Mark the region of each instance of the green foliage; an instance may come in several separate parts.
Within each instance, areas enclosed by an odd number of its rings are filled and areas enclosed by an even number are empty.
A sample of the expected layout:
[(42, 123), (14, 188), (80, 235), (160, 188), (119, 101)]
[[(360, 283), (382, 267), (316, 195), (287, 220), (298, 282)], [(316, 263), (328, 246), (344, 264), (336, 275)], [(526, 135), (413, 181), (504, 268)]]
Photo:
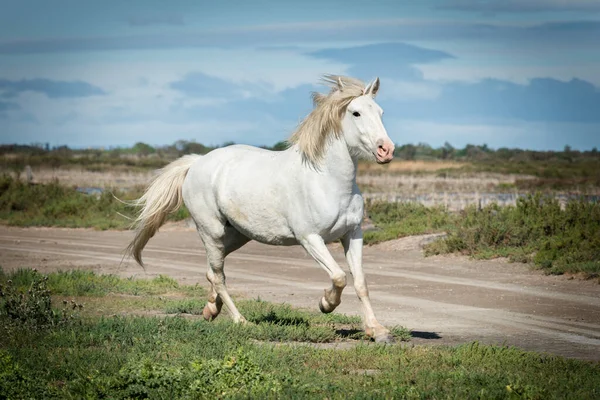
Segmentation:
[(291, 144), (287, 141), (280, 141), (276, 143), (271, 147), (265, 146), (262, 147), (271, 150), (277, 151), (281, 151), (285, 150), (289, 148)]
[(233, 354), (226, 356), (221, 360), (215, 359), (198, 359), (184, 365), (174, 366), (163, 363), (147, 358), (130, 362), (120, 369), (118, 379), (115, 383), (114, 388), (119, 397), (130, 398), (163, 398), (167, 399), (182, 398), (229, 398), (237, 396), (259, 398), (276, 394), (281, 391), (282, 384), (270, 373), (264, 373), (253, 360), (251, 353), (240, 347)]
[(557, 200), (537, 194), (519, 198), (516, 207), (502, 207), (491, 205), (479, 210), (475, 207), (468, 208), (462, 212), (444, 240), (432, 243), (426, 247), (426, 254), (438, 254), (452, 252), (458, 252), (482, 258), (505, 256), (514, 261), (531, 262), (550, 273), (558, 274), (566, 272), (596, 274), (600, 272), (600, 204), (581, 200), (568, 201), (564, 211)]
[(28, 329), (37, 330), (68, 323), (77, 317), (77, 311), (84, 306), (73, 301), (71, 303), (64, 301), (64, 307), (60, 313), (52, 308), (52, 302), (50, 291), (47, 286), (48, 277), (40, 274), (34, 270), (30, 270), (27, 274), (30, 279), (29, 283), (25, 289), (19, 288), (18, 283), (23, 283), (22, 280), (15, 282), (10, 279), (2, 280), (0, 287), (0, 321), (8, 327), (19, 329)]
[[(168, 276), (160, 275), (152, 279), (121, 278), (113, 274), (100, 275), (88, 270), (71, 270), (54, 272), (44, 276), (44, 284), (54, 295), (73, 296), (104, 296), (110, 293), (134, 295), (151, 295), (162, 294), (177, 290), (182, 290), (178, 282)], [(6, 274), (0, 267), (0, 283), (5, 284), (10, 280), (15, 288), (23, 289), (36, 284), (39, 280), (40, 274), (30, 269), (19, 269)], [(202, 288), (190, 286), (190, 290), (198, 291), (198, 294), (203, 294)]]
[(366, 201), (366, 207), (368, 215), (375, 224), (377, 229), (364, 232), (364, 244), (372, 244), (384, 241), (412, 235), (442, 232), (448, 229), (454, 221), (453, 216), (442, 207), (435, 207), (429, 208), (417, 203), (398, 203), (378, 202)]
[(233, 355), (227, 357), (223, 360), (201, 360), (191, 363), (196, 376), (191, 386), (191, 391), (196, 395), (205, 396), (232, 397), (239, 396), (255, 398), (262, 398), (278, 394), (282, 388), (282, 384), (273, 374), (264, 372), (252, 359), (250, 353), (246, 352), (243, 348), (239, 348)]
[(132, 148), (132, 152), (138, 154), (143, 155), (145, 156), (156, 152), (155, 148), (149, 145), (142, 142), (137, 142)]
[[(81, 193), (72, 188), (60, 185), (58, 181), (49, 184), (39, 185), (31, 185), (5, 175), (0, 178), (0, 219), (11, 225), (24, 226), (94, 227), (100, 229), (128, 229), (133, 222), (122, 215), (134, 216), (137, 210), (118, 200), (115, 196), (125, 200), (135, 198), (140, 193), (122, 193), (116, 190), (106, 190), (98, 197)], [(183, 206), (178, 212), (170, 214), (169, 220), (180, 220), (190, 217), (187, 209)]]
[(182, 398), (228, 398), (240, 396), (244, 397), (261, 398), (281, 392), (281, 384), (272, 374), (263, 372), (252, 359), (250, 354), (241, 347), (237, 351), (221, 360), (213, 359), (199, 359), (182, 366), (165, 365), (147, 358), (126, 364), (119, 372), (119, 378), (114, 388), (119, 397), (130, 398), (163, 398), (167, 399)]
[(410, 330), (402, 326), (398, 325), (397, 325), (390, 328), (390, 331), (394, 337), (398, 340), (403, 341), (410, 341), (412, 336)]
[[(487, 346), (474, 343), (453, 347), (380, 345), (363, 341), (347, 349), (325, 348), (287, 343), (294, 338), (281, 336), (282, 343), (277, 344), (257, 342), (275, 336), (267, 332), (287, 328), (319, 326), (334, 330), (334, 325), (358, 322), (356, 318), (333, 314), (323, 315), (257, 300), (239, 301), (241, 309), (255, 325), (239, 326), (222, 317), (213, 322), (179, 317), (93, 316), (81, 319), (80, 323), (59, 325), (50, 331), (27, 329), (9, 329), (7, 324), (0, 324), (0, 398), (58, 398), (62, 399), (103, 398), (193, 399), (200, 398), (452, 398), (597, 398), (600, 394), (600, 364), (538, 354), (502, 346)], [(95, 296), (103, 296), (97, 304), (104, 306), (114, 298), (91, 286), (86, 294), (90, 300)], [(9, 276), (19, 282), (26, 282), (37, 273), (22, 271)], [(400, 336), (409, 334), (402, 326), (391, 329)], [(152, 304), (157, 305), (152, 297), (141, 295)], [(297, 339), (308, 342), (309, 335)], [(336, 341), (345, 340), (340, 336), (336, 336)]]

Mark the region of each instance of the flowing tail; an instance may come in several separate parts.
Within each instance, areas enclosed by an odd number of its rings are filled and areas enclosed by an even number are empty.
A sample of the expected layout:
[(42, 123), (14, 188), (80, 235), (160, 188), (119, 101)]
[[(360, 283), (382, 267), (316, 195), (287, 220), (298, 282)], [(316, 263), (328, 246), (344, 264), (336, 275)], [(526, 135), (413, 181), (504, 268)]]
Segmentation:
[(180, 208), (183, 203), (182, 192), (182, 186), (188, 171), (191, 166), (201, 155), (192, 154), (184, 156), (172, 162), (159, 171), (159, 172), (145, 192), (142, 197), (130, 203), (132, 206), (143, 207), (135, 221), (136, 234), (134, 238), (127, 248), (126, 253), (133, 256), (136, 261), (143, 267), (141, 255), (143, 249), (147, 243), (155, 234), (163, 224), (168, 214), (175, 211)]

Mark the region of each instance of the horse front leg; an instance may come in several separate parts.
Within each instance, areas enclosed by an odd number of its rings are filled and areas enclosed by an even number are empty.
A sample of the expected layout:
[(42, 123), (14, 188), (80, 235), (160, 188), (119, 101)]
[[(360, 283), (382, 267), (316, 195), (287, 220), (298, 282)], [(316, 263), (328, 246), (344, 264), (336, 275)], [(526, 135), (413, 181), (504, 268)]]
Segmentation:
[(392, 343), (394, 340), (389, 330), (379, 323), (376, 318), (371, 305), (367, 284), (363, 270), (362, 263), (362, 256), (363, 236), (361, 227), (357, 226), (355, 230), (348, 233), (342, 239), (345, 255), (354, 281), (354, 285), (356, 293), (361, 302), (363, 311), (363, 323), (366, 335), (373, 338), (377, 342)]
[(319, 303), (320, 310), (324, 313), (330, 313), (340, 304), (342, 291), (346, 285), (346, 275), (333, 258), (330, 253), (321, 237), (316, 234), (312, 234), (301, 240), (300, 243), (305, 249), (319, 264), (323, 269), (327, 271), (332, 281), (332, 286), (328, 289), (324, 289), (324, 294)]

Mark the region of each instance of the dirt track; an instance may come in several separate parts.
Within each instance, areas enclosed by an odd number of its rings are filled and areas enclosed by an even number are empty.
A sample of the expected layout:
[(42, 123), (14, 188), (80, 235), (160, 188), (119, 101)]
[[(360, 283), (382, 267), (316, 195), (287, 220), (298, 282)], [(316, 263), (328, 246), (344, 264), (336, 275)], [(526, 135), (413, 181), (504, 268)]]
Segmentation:
[[(476, 340), (486, 343), (503, 343), (523, 348), (590, 360), (600, 360), (600, 285), (594, 281), (545, 276), (522, 265), (510, 264), (500, 260), (481, 262), (455, 256), (423, 258), (419, 249), (421, 238), (415, 237), (364, 248), (364, 263), (374, 308), (380, 321), (389, 326), (399, 324), (413, 330), (413, 343), (454, 344)], [(91, 269), (100, 273), (114, 273), (124, 276), (151, 276), (166, 274), (188, 284), (199, 282), (208, 288), (204, 277), (206, 266), (202, 245), (194, 230), (179, 226), (165, 226), (150, 242), (144, 253), (146, 272), (128, 259), (121, 265), (123, 251), (132, 236), (132, 232), (125, 232), (39, 228), (24, 229), (0, 227), (0, 264), (5, 270), (23, 267), (37, 268), (42, 271), (75, 268)], [(317, 301), (329, 283), (326, 273), (298, 247), (272, 247), (251, 243), (227, 258), (226, 269), (229, 287), (234, 294), (317, 309)], [(349, 284), (345, 291), (338, 312), (358, 315), (360, 308), (349, 277)], [(343, 253), (339, 245), (330, 245), (333, 255), (344, 266)]]

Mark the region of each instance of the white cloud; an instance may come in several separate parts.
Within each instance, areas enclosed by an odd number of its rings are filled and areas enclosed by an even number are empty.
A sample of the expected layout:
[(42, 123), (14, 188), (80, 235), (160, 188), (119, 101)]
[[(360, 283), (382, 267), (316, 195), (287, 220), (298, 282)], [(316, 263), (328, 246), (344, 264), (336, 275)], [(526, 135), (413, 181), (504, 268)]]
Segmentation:
[(80, 54), (47, 55), (42, 58), (34, 57), (16, 57), (0, 56), (0, 61), (3, 65), (2, 78), (17, 79), (41, 77), (60, 80), (69, 80), (78, 79), (94, 84), (109, 92), (117, 92), (128, 86), (141, 85), (140, 78), (144, 78), (147, 84), (156, 87), (167, 87), (169, 83), (180, 79), (189, 72), (200, 72), (236, 83), (249, 82), (267, 84), (275, 92), (307, 83), (315, 83), (323, 73), (346, 70), (344, 64), (321, 60), (306, 56), (295, 50), (274, 51), (266, 49), (230, 49), (202, 48), (190, 50), (131, 51), (111, 54), (107, 57), (95, 56), (84, 56)]
[[(226, 100), (210, 98), (191, 98), (170, 88), (170, 83), (180, 79), (190, 72), (197, 71), (235, 83), (246, 82), (256, 83), (273, 92), (263, 94), (269, 98), (286, 89), (309, 83), (315, 83), (321, 74), (344, 68), (332, 63), (303, 56), (291, 51), (203, 49), (190, 51), (127, 52), (99, 58), (95, 57), (89, 59), (80, 55), (46, 56), (41, 62), (11, 63), (3, 71), (2, 78), (17, 79), (40, 77), (61, 80), (80, 80), (94, 84), (108, 93), (102, 96), (74, 99), (49, 99), (42, 93), (22, 92), (14, 100), (22, 109), (5, 111), (2, 142), (50, 141), (55, 144), (120, 144), (144, 139), (146, 133), (157, 143), (162, 144), (183, 138), (193, 138), (204, 143), (221, 143), (225, 140), (243, 140), (258, 143), (271, 144), (274, 133), (280, 139), (287, 137), (289, 124), (281, 121), (217, 121), (194, 116), (190, 110), (201, 110), (211, 107), (226, 106)], [(34, 125), (22, 121), (37, 121)]]
[(416, 81), (397, 81), (389, 79), (382, 80), (380, 94), (378, 95), (378, 99), (385, 100), (389, 99), (394, 100), (408, 100), (412, 99), (421, 100), (431, 100), (439, 97), (442, 91), (442, 86), (434, 82)]
[(547, 43), (543, 45), (527, 42), (515, 43), (508, 46), (502, 43), (461, 41), (446, 43), (424, 41), (415, 43), (424, 46), (443, 49), (456, 57), (435, 63), (413, 65), (423, 74), (424, 80), (441, 82), (458, 81), (475, 82), (487, 78), (493, 78), (521, 84), (525, 84), (534, 78), (547, 77), (565, 81), (569, 81), (573, 78), (579, 78), (600, 86), (600, 51), (592, 51), (588, 46), (580, 46), (576, 43), (563, 44), (559, 43)]

